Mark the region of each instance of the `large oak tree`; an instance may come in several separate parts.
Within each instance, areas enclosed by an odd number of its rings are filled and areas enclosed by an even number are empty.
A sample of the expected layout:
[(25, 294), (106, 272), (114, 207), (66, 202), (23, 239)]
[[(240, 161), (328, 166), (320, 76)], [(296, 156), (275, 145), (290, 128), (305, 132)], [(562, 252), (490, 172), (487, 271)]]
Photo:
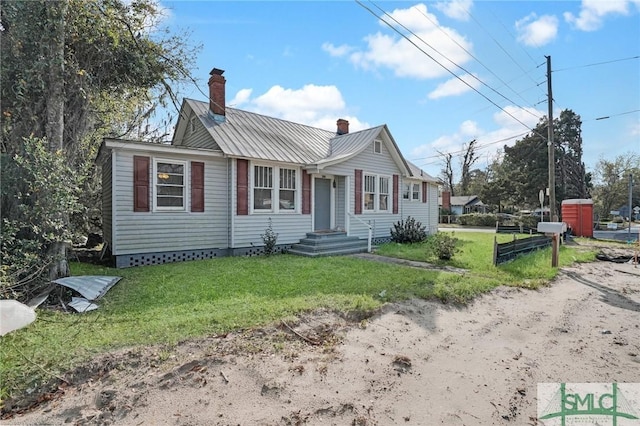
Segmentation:
[[(87, 216), (99, 217), (94, 206), (99, 206), (99, 187), (94, 162), (100, 143), (105, 136), (160, 140), (166, 132), (164, 126), (154, 126), (151, 119), (160, 106), (178, 105), (177, 88), (181, 82), (193, 80), (189, 72), (196, 48), (189, 46), (187, 35), (171, 33), (161, 27), (163, 10), (152, 0), (18, 0), (0, 3), (2, 65), (0, 72), (2, 107), (0, 119), (3, 182), (11, 182), (11, 186), (2, 185), (2, 257), (13, 262), (2, 267), (2, 296), (17, 296), (15, 282), (35, 281), (34, 267), (44, 264), (55, 265), (64, 253), (50, 249), (71, 236), (74, 226), (87, 229)], [(65, 273), (63, 263), (48, 278)], [(64, 189), (54, 183), (64, 181)]]

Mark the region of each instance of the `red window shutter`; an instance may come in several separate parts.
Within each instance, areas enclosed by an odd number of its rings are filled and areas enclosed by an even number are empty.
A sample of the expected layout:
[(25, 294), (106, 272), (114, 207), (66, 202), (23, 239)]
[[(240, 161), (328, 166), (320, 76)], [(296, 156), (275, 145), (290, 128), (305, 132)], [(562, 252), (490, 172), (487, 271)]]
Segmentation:
[(191, 212), (204, 212), (204, 162), (191, 162)]
[(427, 203), (427, 182), (422, 182), (422, 201), (423, 203)]
[(355, 169), (355, 186), (354, 190), (355, 196), (355, 205), (354, 214), (362, 214), (362, 170), (358, 169)]
[(133, 160), (134, 176), (133, 182), (134, 188), (134, 212), (149, 212), (149, 169), (150, 161), (149, 157), (139, 156), (134, 156)]
[(302, 172), (302, 214), (311, 214), (311, 175), (304, 170)]
[(248, 160), (240, 159), (236, 159), (237, 173), (236, 187), (237, 193), (237, 215), (248, 215), (248, 198), (249, 194), (248, 179)]
[(393, 214), (397, 214), (399, 210), (399, 175), (393, 175)]

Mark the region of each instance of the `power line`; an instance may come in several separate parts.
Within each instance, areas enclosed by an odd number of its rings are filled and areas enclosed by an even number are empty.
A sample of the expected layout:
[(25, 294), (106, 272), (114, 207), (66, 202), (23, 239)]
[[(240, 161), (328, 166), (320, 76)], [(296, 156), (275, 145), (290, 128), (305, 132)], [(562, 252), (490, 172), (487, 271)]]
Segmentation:
[[(362, 3), (360, 0), (355, 0), (358, 4), (401, 36), (424, 54), (464, 84), (516, 121), (521, 124), (529, 130), (535, 132), (535, 130), (531, 128), (526, 124), (482, 93), (461, 78), (424, 50), (408, 37), (384, 19)], [(424, 43), (442, 56), (445, 56), (441, 54), (437, 50), (430, 46), (419, 37), (392, 18), (397, 23), (419, 39)], [(389, 16), (385, 11), (384, 13)], [(378, 6), (375, 6), (382, 10)], [(460, 67), (461, 69), (465, 69)]]
[(636, 59), (640, 59), (640, 55), (631, 57), (624, 58), (611, 60), (607, 61), (588, 64), (564, 68), (553, 70), (553, 72), (559, 72), (569, 70), (589, 67), (607, 64), (624, 61)]
[(610, 118), (619, 116), (633, 113), (638, 112), (640, 112), (640, 109), (630, 111), (614, 114), (606, 116), (603, 116), (587, 120), (585, 121), (592, 121), (608, 119)]
[[(524, 69), (506, 49), (493, 37), (489, 31), (485, 29), (479, 21), (467, 10), (464, 10), (478, 26), (490, 37), (493, 41), (511, 60), (523, 73), (525, 75), (531, 79), (534, 84), (537, 83), (531, 77), (528, 72), (524, 70)], [(533, 57), (532, 60), (533, 62)], [(536, 67), (537, 68), (540, 66)]]
[[(529, 132), (524, 132), (519, 134), (511, 136), (498, 140), (475, 146), (478, 151), (492, 145), (513, 139), (526, 135)], [(416, 161), (428, 159), (433, 158), (439, 158), (441, 155), (431, 155), (433, 156), (422, 157), (409, 160), (412, 161)], [(457, 154), (462, 153), (466, 151), (466, 149), (462, 149), (455, 151), (448, 152), (445, 154)]]
[[(463, 46), (459, 43), (447, 32), (439, 25), (434, 22), (428, 15), (421, 10), (415, 6), (411, 6), (414, 8), (426, 18), (430, 23), (436, 27), (452, 41), (466, 53), (475, 60), (486, 70), (500, 81), (504, 85), (502, 86), (509, 89), (521, 99), (526, 103), (527, 101), (518, 93), (505, 82), (495, 73), (490, 69), (479, 59), (470, 52)], [(530, 111), (520, 107), (526, 111), (530, 114), (539, 119), (540, 117), (535, 115)], [(497, 93), (505, 99), (514, 104), (515, 103), (494, 90)], [(489, 86), (484, 84), (492, 90)]]

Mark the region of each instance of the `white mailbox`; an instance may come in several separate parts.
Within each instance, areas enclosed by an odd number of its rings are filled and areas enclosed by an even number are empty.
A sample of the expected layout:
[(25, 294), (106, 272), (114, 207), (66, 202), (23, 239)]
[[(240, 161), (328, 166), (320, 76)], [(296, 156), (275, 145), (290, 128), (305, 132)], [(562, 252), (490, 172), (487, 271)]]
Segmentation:
[(562, 234), (567, 231), (566, 223), (562, 222), (539, 222), (537, 226), (537, 231), (540, 233)]

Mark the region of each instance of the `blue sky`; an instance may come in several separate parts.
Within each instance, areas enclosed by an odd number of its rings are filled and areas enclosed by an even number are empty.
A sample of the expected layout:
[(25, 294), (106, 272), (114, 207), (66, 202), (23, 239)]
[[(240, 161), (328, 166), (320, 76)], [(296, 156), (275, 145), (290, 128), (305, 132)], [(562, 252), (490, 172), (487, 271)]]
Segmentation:
[[(610, 160), (629, 152), (640, 152), (640, 0), (526, 1), (486, 1), (412, 2), (298, 1), (160, 1), (169, 13), (165, 23), (175, 30), (190, 30), (192, 43), (202, 44), (193, 73), (199, 83), (183, 89), (184, 96), (206, 101), (208, 72), (215, 66), (226, 71), (227, 105), (335, 131), (337, 118), (349, 119), (351, 131), (386, 123), (405, 157), (436, 177), (443, 165), (437, 151), (458, 155), (466, 143), (477, 138), (480, 157), (475, 166), (483, 169), (505, 144), (511, 145), (547, 114), (546, 55), (551, 57), (555, 118), (562, 109), (571, 109), (582, 117), (584, 160), (590, 171), (601, 157)], [(459, 170), (459, 157), (454, 158), (454, 167)], [(395, 27), (397, 31), (381, 21), (380, 16)]]

